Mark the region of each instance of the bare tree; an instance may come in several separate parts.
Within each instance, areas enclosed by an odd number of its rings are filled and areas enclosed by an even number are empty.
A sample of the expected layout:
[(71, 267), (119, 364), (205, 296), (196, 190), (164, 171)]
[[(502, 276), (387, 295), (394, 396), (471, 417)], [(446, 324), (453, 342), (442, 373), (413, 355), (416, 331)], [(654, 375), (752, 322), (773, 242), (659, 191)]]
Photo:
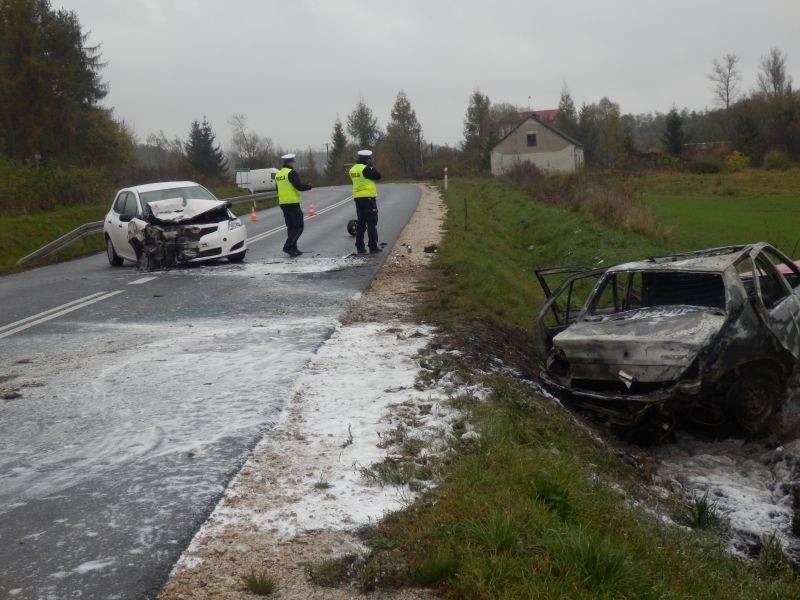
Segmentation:
[(741, 58), (735, 54), (725, 54), (721, 60), (714, 59), (713, 64), (713, 72), (707, 76), (714, 85), (714, 93), (717, 100), (727, 109), (735, 100), (739, 93), (739, 83), (741, 80), (740, 70), (736, 67)]
[(786, 68), (786, 54), (781, 52), (778, 48), (774, 47), (770, 49), (769, 54), (761, 57), (761, 64), (762, 72), (757, 75), (757, 84), (758, 90), (767, 96), (776, 96), (791, 92), (792, 82), (791, 77), (787, 75)]
[(256, 168), (263, 167), (273, 162), (275, 158), (275, 152), (271, 138), (267, 137), (262, 138), (257, 133), (248, 131), (245, 115), (235, 113), (228, 122), (232, 129), (232, 137), (230, 145), (230, 153), (237, 166), (242, 167)]

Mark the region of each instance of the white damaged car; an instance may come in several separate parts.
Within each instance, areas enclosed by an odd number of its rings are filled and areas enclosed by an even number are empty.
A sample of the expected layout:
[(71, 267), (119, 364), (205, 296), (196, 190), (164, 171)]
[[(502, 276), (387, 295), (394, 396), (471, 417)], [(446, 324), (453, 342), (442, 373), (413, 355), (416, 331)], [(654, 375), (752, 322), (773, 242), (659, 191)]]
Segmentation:
[(111, 266), (119, 266), (126, 260), (137, 263), (140, 267), (152, 270), (183, 264), (208, 261), (226, 258), (231, 262), (242, 262), (247, 250), (247, 233), (243, 222), (231, 212), (229, 203), (218, 199), (206, 188), (192, 181), (175, 181), (148, 184), (125, 188), (118, 191), (104, 222), (104, 232), (108, 260)]

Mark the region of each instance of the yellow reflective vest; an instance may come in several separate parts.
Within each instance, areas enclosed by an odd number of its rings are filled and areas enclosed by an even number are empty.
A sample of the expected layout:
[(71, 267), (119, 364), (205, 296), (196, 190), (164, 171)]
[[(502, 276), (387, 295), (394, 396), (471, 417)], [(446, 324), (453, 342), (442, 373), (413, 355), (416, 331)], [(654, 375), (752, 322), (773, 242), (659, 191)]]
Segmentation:
[(377, 198), (377, 187), (374, 181), (363, 176), (363, 172), (367, 165), (362, 163), (357, 163), (348, 171), (353, 184), (353, 198)]
[(302, 202), (302, 195), (289, 180), (289, 173), (293, 170), (287, 167), (282, 167), (275, 176), (275, 179), (278, 195), (279, 204), (298, 204)]

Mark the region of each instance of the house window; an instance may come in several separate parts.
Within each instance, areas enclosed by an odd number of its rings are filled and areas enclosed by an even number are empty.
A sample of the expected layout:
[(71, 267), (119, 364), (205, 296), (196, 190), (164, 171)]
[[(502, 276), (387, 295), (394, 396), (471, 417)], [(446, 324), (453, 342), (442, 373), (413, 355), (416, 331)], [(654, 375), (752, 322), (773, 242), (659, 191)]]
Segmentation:
[(530, 147), (536, 147), (537, 145), (537, 134), (535, 133), (528, 133), (527, 136), (527, 146)]

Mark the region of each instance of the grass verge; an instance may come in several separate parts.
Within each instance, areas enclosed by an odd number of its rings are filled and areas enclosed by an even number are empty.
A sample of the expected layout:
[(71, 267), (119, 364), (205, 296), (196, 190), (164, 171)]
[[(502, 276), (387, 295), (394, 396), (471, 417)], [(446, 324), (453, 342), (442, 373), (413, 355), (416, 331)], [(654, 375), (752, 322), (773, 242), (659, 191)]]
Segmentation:
[[(364, 533), (372, 553), (347, 564), (348, 579), (366, 592), (376, 587), (433, 586), (444, 598), (767, 598), (800, 597), (800, 583), (773, 540), (764, 540), (762, 557), (749, 563), (726, 552), (726, 529), (708, 498), (695, 498), (694, 503), (652, 496), (648, 475), (620, 449), (614, 449), (574, 421), (573, 416), (517, 379), (484, 373), (476, 376), (492, 392), (485, 402), (461, 398), (462, 408), (481, 435), (479, 441), (447, 455), (445, 464), (432, 469), (438, 484), (407, 509), (391, 515)], [(480, 368), (500, 357), (507, 363), (530, 360), (529, 329), (532, 316), (543, 297), (533, 279), (533, 268), (561, 264), (606, 264), (669, 251), (662, 243), (602, 226), (587, 217), (538, 204), (508, 185), (489, 180), (451, 180), (447, 198), (449, 209), (446, 238), (440, 246), (439, 265), (445, 275), (432, 300), (420, 309), (422, 317), (441, 324), (465, 352), (458, 361)], [(429, 369), (445, 374), (453, 365), (433, 363), (449, 359), (435, 356), (425, 359)], [(669, 523), (659, 515), (684, 515)]]

